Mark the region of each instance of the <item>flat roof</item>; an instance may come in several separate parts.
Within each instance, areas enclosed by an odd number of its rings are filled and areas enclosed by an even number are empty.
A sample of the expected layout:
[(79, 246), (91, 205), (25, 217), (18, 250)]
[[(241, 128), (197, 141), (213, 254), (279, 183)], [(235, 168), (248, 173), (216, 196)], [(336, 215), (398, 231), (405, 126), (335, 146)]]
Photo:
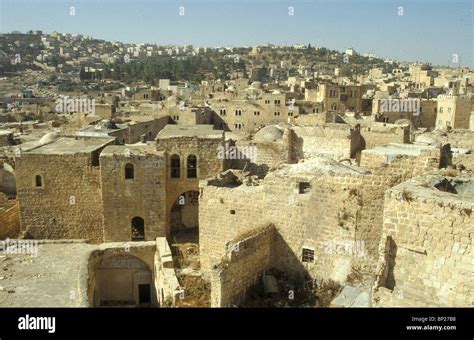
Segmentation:
[(82, 138), (78, 139), (70, 137), (61, 137), (50, 143), (42, 145), (24, 152), (26, 154), (66, 154), (89, 153), (93, 152), (115, 140), (114, 138)]
[(185, 126), (181, 125), (166, 125), (158, 134), (156, 138), (157, 139), (175, 138), (182, 137), (191, 137), (214, 138), (222, 138), (224, 131), (222, 130), (215, 130), (212, 125), (189, 125)]
[(386, 145), (381, 146), (377, 146), (373, 148), (364, 150), (361, 152), (366, 153), (372, 153), (384, 155), (399, 155), (418, 156), (424, 151), (428, 150), (432, 150), (436, 148), (435, 146), (423, 144), (413, 144), (395, 143), (391, 143)]
[(141, 144), (125, 145), (112, 145), (106, 146), (102, 152), (101, 151), (100, 157), (107, 156), (119, 155), (123, 156), (127, 151), (132, 155), (144, 155), (148, 154), (163, 155), (166, 153), (163, 151), (157, 151), (156, 144), (152, 144), (140, 143)]

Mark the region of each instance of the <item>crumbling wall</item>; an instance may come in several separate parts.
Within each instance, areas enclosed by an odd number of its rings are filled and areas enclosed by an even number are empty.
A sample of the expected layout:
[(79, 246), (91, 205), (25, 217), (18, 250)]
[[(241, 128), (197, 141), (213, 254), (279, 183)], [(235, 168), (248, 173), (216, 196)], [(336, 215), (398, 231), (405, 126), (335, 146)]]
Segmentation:
[(395, 187), (386, 192), (384, 211), (383, 233), (380, 246), (380, 256), (375, 301), (380, 306), (411, 306), (464, 307), (471, 306), (474, 302), (472, 293), (474, 289), (472, 278), (472, 237), (474, 230), (474, 204), (473, 199), (463, 198), (458, 195), (441, 192), (427, 184), (420, 183), (413, 185), (411, 180)]
[(474, 170), (474, 154), (464, 154), (462, 155), (458, 155), (454, 157), (452, 162), (457, 168), (465, 170)]
[[(316, 174), (310, 178), (269, 176), (258, 186), (244, 186), (230, 188), (201, 185), (201, 194), (199, 212), (201, 269), (208, 275), (212, 265), (220, 260), (219, 255), (226, 251), (225, 244), (240, 234), (253, 229), (255, 225), (272, 224), (277, 228), (273, 265), (277, 268), (295, 274), (308, 274), (314, 277), (344, 281), (352, 270), (352, 266), (359, 262), (369, 261), (363, 240), (355, 240), (357, 222), (360, 211), (360, 202), (356, 189), (363, 184), (361, 175), (343, 176)], [(302, 262), (303, 247), (314, 251), (314, 261)], [(308, 188), (301, 191), (300, 183), (308, 183)]]
[(157, 246), (154, 259), (154, 283), (157, 294), (157, 299), (160, 306), (165, 307), (170, 307), (175, 305), (177, 300), (183, 293), (183, 291), (180, 286), (173, 266), (173, 261), (171, 249), (165, 237), (160, 237), (156, 238)]
[(233, 305), (237, 305), (244, 300), (247, 289), (252, 286), (259, 277), (261, 273), (270, 267), (272, 259), (272, 246), (275, 228), (271, 225), (266, 226), (254, 229), (235, 238), (226, 245), (226, 251), (220, 262), (213, 266), (211, 280), (211, 307), (229, 307)]
[(6, 206), (0, 207), (0, 239), (13, 238), (18, 238), (20, 231), (20, 222), (19, 205), (16, 200), (13, 205), (9, 204)]
[(385, 145), (391, 143), (410, 143), (410, 125), (397, 125), (389, 124), (383, 125), (373, 124), (373, 125), (361, 127), (361, 134), (365, 142), (365, 149), (369, 149), (374, 147), (379, 146)]

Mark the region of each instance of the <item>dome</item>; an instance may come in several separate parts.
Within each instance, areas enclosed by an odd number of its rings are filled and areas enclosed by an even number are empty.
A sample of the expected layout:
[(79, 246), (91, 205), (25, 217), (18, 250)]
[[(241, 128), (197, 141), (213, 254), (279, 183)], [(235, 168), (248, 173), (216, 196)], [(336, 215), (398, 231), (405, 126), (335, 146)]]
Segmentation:
[(52, 142), (60, 137), (58, 132), (51, 132), (46, 134), (39, 140), (39, 144), (47, 144)]
[(118, 129), (118, 128), (115, 123), (111, 120), (108, 119), (104, 119), (97, 124), (95, 125), (95, 129), (100, 130), (105, 130)]
[(267, 142), (272, 141), (276, 141), (282, 139), (283, 135), (283, 130), (282, 130), (278, 127), (274, 125), (270, 125), (272, 126), (267, 126), (258, 131), (255, 135), (254, 138), (255, 141)]

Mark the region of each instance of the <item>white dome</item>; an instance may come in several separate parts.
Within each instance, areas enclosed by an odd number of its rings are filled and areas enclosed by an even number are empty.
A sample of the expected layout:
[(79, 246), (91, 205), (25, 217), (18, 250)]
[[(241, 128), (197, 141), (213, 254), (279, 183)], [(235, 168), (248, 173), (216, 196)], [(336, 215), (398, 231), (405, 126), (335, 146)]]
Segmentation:
[(282, 139), (283, 135), (283, 130), (282, 130), (278, 127), (274, 125), (270, 125), (263, 128), (256, 133), (254, 137), (254, 140), (263, 142), (274, 141)]
[(51, 142), (52, 142), (60, 137), (58, 132), (51, 132), (46, 134), (39, 140), (39, 144), (47, 144)]

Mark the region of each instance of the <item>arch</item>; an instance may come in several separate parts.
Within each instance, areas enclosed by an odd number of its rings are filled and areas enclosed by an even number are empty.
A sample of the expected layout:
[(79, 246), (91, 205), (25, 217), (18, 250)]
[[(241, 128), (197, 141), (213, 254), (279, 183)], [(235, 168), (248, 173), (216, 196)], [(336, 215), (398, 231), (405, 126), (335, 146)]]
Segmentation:
[(188, 233), (191, 232), (194, 234), (198, 235), (198, 231), (199, 223), (198, 215), (199, 201), (198, 203), (199, 196), (199, 192), (195, 190), (190, 190), (180, 194), (171, 208), (170, 217), (170, 235), (175, 235), (184, 232)]
[(145, 239), (145, 226), (144, 219), (138, 216), (132, 218), (131, 223), (131, 240), (134, 241), (144, 241)]
[(175, 154), (171, 156), (171, 178), (180, 178), (180, 159), (179, 155)]
[(194, 155), (192, 154), (187, 157), (187, 178), (197, 178), (197, 157)]
[(92, 284), (89, 287), (88, 295), (93, 294), (93, 306), (144, 306), (156, 305), (156, 294), (153, 283), (151, 264), (138, 254), (131, 254), (117, 253), (115, 249), (107, 249), (103, 252), (95, 251), (91, 256), (90, 260), (94, 259), (95, 264), (93, 268), (94, 272)]
[(134, 179), (134, 168), (133, 164), (129, 163), (128, 162), (125, 166), (125, 179)]
[(43, 187), (43, 183), (42, 176), (38, 175), (36, 175), (35, 178), (35, 186), (39, 188), (42, 187)]

